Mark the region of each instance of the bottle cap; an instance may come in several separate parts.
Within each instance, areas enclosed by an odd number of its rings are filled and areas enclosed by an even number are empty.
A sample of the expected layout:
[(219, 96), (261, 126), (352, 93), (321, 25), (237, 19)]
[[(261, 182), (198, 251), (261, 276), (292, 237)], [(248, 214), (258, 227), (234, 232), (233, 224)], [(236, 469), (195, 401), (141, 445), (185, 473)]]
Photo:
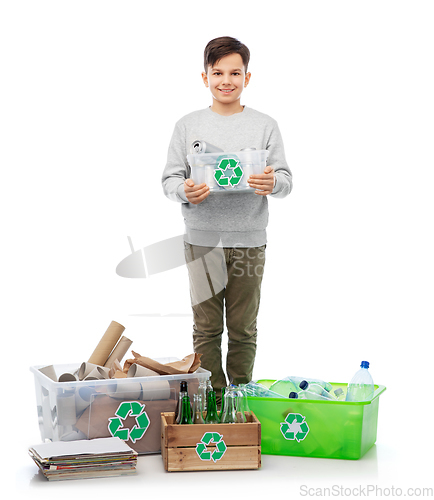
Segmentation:
[(180, 384), (180, 391), (185, 392), (187, 392), (187, 382), (185, 381), (181, 381)]
[(364, 368), (368, 369), (369, 367), (369, 362), (367, 361), (362, 361), (360, 366), (362, 367), (360, 368)]
[(290, 392), (288, 398), (293, 399), (297, 399), (298, 397), (298, 393), (296, 392)]
[(308, 386), (309, 385), (307, 381), (306, 380), (302, 380), (304, 381), (300, 382), (299, 387), (303, 390), (305, 390)]
[(336, 396), (338, 396), (343, 393), (343, 389), (341, 388), (339, 388), (334, 391), (334, 392)]

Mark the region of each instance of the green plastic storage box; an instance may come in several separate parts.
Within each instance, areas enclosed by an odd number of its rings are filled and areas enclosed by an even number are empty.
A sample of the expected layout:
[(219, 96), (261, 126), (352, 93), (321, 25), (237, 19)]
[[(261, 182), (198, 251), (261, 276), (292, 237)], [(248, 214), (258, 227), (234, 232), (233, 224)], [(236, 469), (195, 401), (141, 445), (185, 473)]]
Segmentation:
[[(376, 442), (379, 401), (379, 396), (386, 390), (386, 386), (376, 385), (372, 401), (359, 402), (307, 400), (303, 399), (248, 397), (249, 406), (261, 423), (261, 444), (262, 454), (328, 458), (349, 459), (356, 460), (362, 457)], [(341, 386), (346, 394), (347, 384), (332, 383), (333, 391)], [(269, 388), (275, 380), (258, 380), (259, 383)]]

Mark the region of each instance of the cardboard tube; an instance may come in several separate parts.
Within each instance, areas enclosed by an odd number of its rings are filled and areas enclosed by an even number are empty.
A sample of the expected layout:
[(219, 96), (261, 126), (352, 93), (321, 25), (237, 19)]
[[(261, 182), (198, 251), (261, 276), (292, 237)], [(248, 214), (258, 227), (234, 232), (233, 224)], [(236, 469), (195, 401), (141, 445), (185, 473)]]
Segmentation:
[(106, 379), (110, 378), (109, 375), (110, 371), (109, 368), (103, 367), (97, 367), (97, 370), (100, 376), (99, 379)]
[(142, 384), (138, 383), (122, 382), (124, 383), (117, 383), (113, 391), (114, 392), (107, 394), (111, 397), (115, 399), (128, 399), (132, 400), (141, 398), (142, 390)]
[(154, 376), (158, 376), (160, 375), (156, 372), (140, 365), (139, 365), (135, 363), (130, 366), (130, 367), (128, 371), (128, 377), (139, 377)]
[(88, 380), (96, 380), (107, 379), (109, 370), (99, 366), (95, 366), (95, 367), (83, 380), (87, 381)]
[(85, 379), (97, 366), (96, 364), (87, 362), (83, 362), (80, 367), (78, 371), (78, 379), (81, 380)]
[(161, 400), (165, 400), (170, 399), (170, 385), (168, 381), (161, 380), (163, 381), (157, 380), (159, 381), (154, 381), (147, 383), (142, 383), (142, 400), (146, 401)]
[(57, 382), (57, 376), (54, 368), (53, 365), (49, 365), (39, 369), (39, 371), (45, 375), (52, 380), (56, 382)]
[(95, 388), (86, 386), (78, 389), (75, 395), (75, 402), (77, 414), (79, 414), (85, 410), (86, 408), (90, 406), (92, 396), (95, 392)]
[(43, 440), (47, 439), (51, 440), (53, 437), (53, 422), (49, 396), (44, 396), (43, 394), (42, 399), (42, 418), (43, 432), (44, 432), (43, 436)]
[(117, 343), (122, 334), (125, 329), (125, 327), (115, 321), (112, 321), (88, 361), (88, 362), (103, 366), (109, 358), (110, 354)]
[(132, 344), (131, 340), (124, 336), (122, 336), (118, 343), (110, 355), (104, 366), (110, 368), (112, 367), (116, 358), (120, 362), (123, 358)]
[(75, 400), (75, 393), (66, 393), (58, 395), (57, 402), (58, 424), (64, 426), (70, 425), (74, 425), (77, 421)]
[(78, 380), (77, 375), (73, 373), (66, 372), (59, 376), (58, 382), (67, 382), (76, 381)]

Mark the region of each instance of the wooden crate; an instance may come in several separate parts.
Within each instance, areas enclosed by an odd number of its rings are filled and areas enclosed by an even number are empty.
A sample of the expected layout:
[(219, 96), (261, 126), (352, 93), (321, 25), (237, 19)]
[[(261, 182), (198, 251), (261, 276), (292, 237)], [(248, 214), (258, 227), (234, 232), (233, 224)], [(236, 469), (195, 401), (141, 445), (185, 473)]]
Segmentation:
[(165, 470), (170, 471), (230, 470), (235, 469), (259, 469), (261, 465), (261, 424), (254, 414), (248, 415), (248, 423), (234, 424), (205, 424), (179, 425), (175, 423), (175, 414), (171, 412), (161, 413), (161, 452)]

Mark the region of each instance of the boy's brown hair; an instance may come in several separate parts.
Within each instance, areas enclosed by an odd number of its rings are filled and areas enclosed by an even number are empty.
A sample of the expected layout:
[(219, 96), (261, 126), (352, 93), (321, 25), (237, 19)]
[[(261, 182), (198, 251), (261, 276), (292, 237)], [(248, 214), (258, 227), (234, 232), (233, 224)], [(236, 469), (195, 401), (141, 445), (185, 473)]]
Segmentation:
[(228, 36), (216, 38), (210, 41), (205, 48), (204, 53), (204, 66), (205, 72), (207, 74), (208, 66), (213, 67), (220, 59), (231, 54), (236, 53), (241, 56), (246, 73), (250, 57), (250, 51), (246, 46), (236, 39)]

